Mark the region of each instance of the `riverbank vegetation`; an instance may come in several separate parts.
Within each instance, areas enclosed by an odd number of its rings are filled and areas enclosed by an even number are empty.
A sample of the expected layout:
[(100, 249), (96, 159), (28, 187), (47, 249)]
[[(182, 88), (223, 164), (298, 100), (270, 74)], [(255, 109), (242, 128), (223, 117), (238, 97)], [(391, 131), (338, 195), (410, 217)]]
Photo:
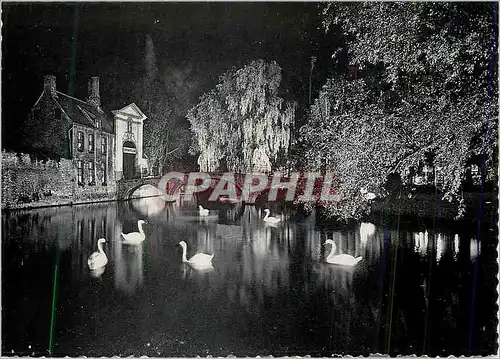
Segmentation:
[(493, 6), (489, 4), (429, 3), (370, 3), (342, 4), (333, 3), (323, 6), (323, 26), (327, 32), (342, 31), (346, 45), (331, 56), (332, 58), (346, 56), (355, 75), (328, 79), (311, 108), (309, 121), (300, 131), (305, 150), (305, 163), (312, 168), (331, 168), (337, 175), (337, 188), (343, 199), (339, 206), (329, 206), (329, 214), (344, 217), (361, 217), (370, 207), (364, 192), (368, 191), (385, 198), (388, 194), (386, 186), (389, 176), (397, 175), (404, 184), (411, 185), (412, 177), (426, 166), (439, 170), (442, 198), (456, 204), (458, 217), (464, 214), (463, 184), (467, 176), (467, 168), (476, 164), (482, 179), (493, 180), (497, 162), (498, 111), (497, 106), (498, 90), (496, 86), (497, 56)]
[(472, 167), (476, 167), (480, 181), (496, 181), (498, 123), (496, 74), (497, 70), (496, 34), (494, 30), (494, 10), (492, 4), (426, 3), (333, 3), (320, 6), (322, 25), (326, 33), (335, 36), (342, 34), (343, 45), (331, 54), (332, 66), (336, 66), (338, 75), (326, 79), (318, 95), (307, 112), (306, 124), (291, 134), (287, 133), (295, 120), (293, 107), (276, 96), (280, 78), (280, 69), (278, 64), (255, 61), (243, 68), (225, 74), (215, 89), (201, 97), (200, 102), (187, 113), (195, 143), (191, 153), (201, 155), (207, 163), (202, 169), (212, 172), (225, 162), (225, 170), (247, 170), (254, 147), (264, 146), (275, 170), (280, 166), (277, 155), (280, 150), (287, 152), (289, 139), (296, 138), (290, 151), (295, 155), (291, 169), (328, 170), (336, 174), (336, 189), (343, 200), (324, 207), (326, 215), (344, 218), (360, 218), (370, 211), (373, 201), (390, 197), (394, 180), (400, 183), (398, 196), (408, 196), (404, 189), (412, 188), (415, 176), (426, 170), (433, 172), (440, 198), (455, 205), (457, 218), (462, 217), (466, 210), (463, 192)]

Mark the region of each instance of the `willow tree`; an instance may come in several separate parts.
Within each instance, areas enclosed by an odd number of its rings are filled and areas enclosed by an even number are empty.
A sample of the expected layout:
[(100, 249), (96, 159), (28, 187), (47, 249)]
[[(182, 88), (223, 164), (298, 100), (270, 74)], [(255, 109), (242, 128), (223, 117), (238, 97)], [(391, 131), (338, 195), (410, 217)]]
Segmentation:
[(187, 117), (191, 125), (194, 140), (190, 153), (200, 155), (200, 170), (209, 171), (214, 171), (223, 167), (224, 161), (228, 171), (246, 171), (251, 169), (254, 150), (264, 151), (276, 166), (279, 153), (287, 153), (289, 148), (291, 127), (293, 123), (295, 114), (295, 104), (286, 101), (277, 95), (281, 80), (281, 69), (276, 62), (267, 63), (262, 60), (256, 60), (238, 70), (232, 70), (221, 76), (218, 85), (200, 98), (200, 102), (189, 111)]
[(490, 79), (495, 77), (497, 57), (492, 4), (424, 3), (334, 3), (324, 7), (324, 26), (330, 31), (334, 28), (344, 33), (346, 46), (347, 54), (351, 64), (361, 70), (361, 79), (329, 79), (312, 107), (309, 122), (303, 129), (302, 139), (308, 149), (306, 157), (313, 167), (332, 168), (336, 172), (338, 189), (343, 199), (335, 206), (329, 207), (331, 213), (347, 217), (358, 217), (369, 208), (366, 190), (381, 196), (387, 195), (385, 184), (390, 174), (398, 174), (404, 182), (411, 180), (410, 174), (429, 162), (440, 168), (443, 179), (442, 198), (456, 202), (459, 216), (464, 210), (461, 189), (469, 163), (480, 160), (483, 169), (496, 166), (497, 110), (496, 105), (497, 89), (490, 84)]

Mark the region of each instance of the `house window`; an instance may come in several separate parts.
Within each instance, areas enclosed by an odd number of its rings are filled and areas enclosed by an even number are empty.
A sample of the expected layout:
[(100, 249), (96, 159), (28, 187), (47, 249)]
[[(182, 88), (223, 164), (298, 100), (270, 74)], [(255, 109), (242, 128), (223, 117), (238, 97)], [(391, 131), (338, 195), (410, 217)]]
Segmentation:
[(79, 151), (83, 151), (84, 149), (84, 136), (83, 132), (79, 131), (77, 137), (77, 150)]
[(102, 138), (101, 145), (101, 151), (103, 155), (105, 155), (107, 151), (107, 139), (104, 135)]
[(83, 176), (83, 161), (79, 160), (78, 162), (77, 160), (77, 174), (78, 184), (83, 184), (84, 179)]
[(89, 184), (91, 185), (95, 185), (95, 173), (94, 162), (90, 162), (88, 163), (89, 177)]
[(94, 152), (94, 136), (95, 135), (91, 134), (89, 136), (89, 152), (92, 153)]
[(104, 187), (107, 183), (107, 176), (106, 167), (106, 163), (101, 163), (101, 183)]
[(127, 122), (127, 131), (128, 133), (132, 133), (132, 120), (129, 118)]

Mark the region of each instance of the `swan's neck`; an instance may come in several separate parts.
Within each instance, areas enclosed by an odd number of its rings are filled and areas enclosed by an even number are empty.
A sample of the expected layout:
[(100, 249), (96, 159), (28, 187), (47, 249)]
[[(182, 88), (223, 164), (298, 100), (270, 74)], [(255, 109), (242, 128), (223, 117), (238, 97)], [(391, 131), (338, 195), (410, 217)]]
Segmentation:
[(182, 261), (184, 262), (188, 262), (187, 259), (186, 250), (186, 246), (182, 246)]
[(267, 211), (265, 216), (264, 219), (264, 220), (268, 218), (270, 213), (270, 212)]
[(98, 249), (99, 253), (103, 253), (102, 242), (98, 242)]
[(142, 222), (138, 224), (138, 226), (140, 234), (144, 236), (144, 232), (142, 227), (143, 223)]
[(336, 250), (336, 246), (333, 242), (332, 245), (332, 247), (330, 253), (327, 258), (330, 259), (333, 257)]

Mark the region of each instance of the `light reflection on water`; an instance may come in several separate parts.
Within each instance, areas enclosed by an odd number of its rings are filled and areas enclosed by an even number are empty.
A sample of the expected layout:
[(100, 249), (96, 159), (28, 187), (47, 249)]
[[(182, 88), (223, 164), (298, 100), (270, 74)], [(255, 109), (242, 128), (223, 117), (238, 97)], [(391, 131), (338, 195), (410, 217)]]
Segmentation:
[[(22, 311), (40, 298), (40, 283), (51, 289), (55, 252), (61, 252), (59, 309), (65, 316), (58, 317), (56, 352), (66, 355), (192, 355), (214, 353), (219, 355), (296, 354), (359, 353), (384, 352), (390, 278), (397, 278), (396, 294), (405, 299), (395, 306), (393, 344), (400, 354), (410, 354), (416, 351), (435, 352), (442, 347), (451, 354), (468, 324), (460, 313), (467, 308), (469, 297), (461, 292), (462, 283), (450, 280), (436, 268), (433, 276), (434, 290), (427, 289), (430, 262), (443, 267), (443, 273), (458, 273), (462, 279), (470, 275), (473, 263), (481, 254), (477, 239), (447, 231), (435, 232), (429, 229), (399, 230), (385, 228), (366, 222), (347, 227), (317, 226), (315, 219), (293, 220), (293, 211), (273, 208), (272, 214), (284, 219), (278, 226), (268, 226), (263, 221), (263, 210), (255, 206), (210, 208), (212, 218), (199, 219), (195, 201), (178, 204), (159, 204), (157, 197), (151, 197), (120, 204), (107, 204), (43, 209), (4, 216), (2, 242), (4, 282), (9, 291), (1, 294), (7, 315), (3, 319), (3, 350), (23, 353), (28, 343), (44, 354), (48, 343), (28, 333), (46, 332), (48, 313), (34, 319), (31, 311)], [(453, 293), (453, 307), (448, 307), (448, 329), (457, 334), (427, 348), (423, 347), (422, 327), (429, 301), (438, 303), (449, 292)], [(334, 241), (338, 252), (363, 257), (356, 268), (345, 268), (324, 263), (331, 247), (323, 245), (328, 238)], [(212, 269), (199, 270), (181, 262), (180, 240), (187, 242), (188, 258), (197, 253), (215, 254)], [(88, 256), (96, 249), (96, 239), (106, 237), (104, 249), (110, 261), (102, 273), (90, 272), (87, 265)], [(119, 233), (137, 231), (138, 219), (147, 219), (145, 241), (139, 245), (123, 245)], [(48, 289), (42, 296), (45, 312), (52, 298)], [(399, 253), (397, 277), (393, 277), (396, 249)], [(18, 313), (27, 317), (12, 326)], [(96, 316), (108, 325), (95, 324)], [(85, 341), (89, 336), (97, 339), (90, 343)], [(113, 351), (118, 344), (122, 347), (120, 352)], [(96, 301), (107, 309), (93, 306)], [(34, 323), (44, 323), (28, 329)]]

